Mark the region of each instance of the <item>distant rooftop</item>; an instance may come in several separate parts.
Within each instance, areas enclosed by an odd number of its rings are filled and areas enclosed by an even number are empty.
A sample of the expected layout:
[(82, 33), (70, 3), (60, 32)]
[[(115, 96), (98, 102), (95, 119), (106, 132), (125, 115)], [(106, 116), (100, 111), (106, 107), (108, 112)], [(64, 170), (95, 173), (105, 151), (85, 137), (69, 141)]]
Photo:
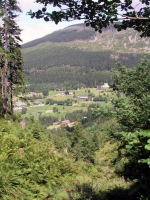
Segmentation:
[(25, 106), (27, 104), (23, 102), (16, 102), (15, 101), (14, 106)]

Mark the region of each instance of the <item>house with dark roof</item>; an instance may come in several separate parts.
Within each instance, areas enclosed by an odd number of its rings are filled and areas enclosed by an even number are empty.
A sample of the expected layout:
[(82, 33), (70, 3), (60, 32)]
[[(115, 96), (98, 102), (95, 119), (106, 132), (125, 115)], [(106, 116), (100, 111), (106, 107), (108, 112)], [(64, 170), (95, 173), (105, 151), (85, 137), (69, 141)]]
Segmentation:
[(40, 105), (42, 103), (38, 102), (34, 102), (34, 105)]

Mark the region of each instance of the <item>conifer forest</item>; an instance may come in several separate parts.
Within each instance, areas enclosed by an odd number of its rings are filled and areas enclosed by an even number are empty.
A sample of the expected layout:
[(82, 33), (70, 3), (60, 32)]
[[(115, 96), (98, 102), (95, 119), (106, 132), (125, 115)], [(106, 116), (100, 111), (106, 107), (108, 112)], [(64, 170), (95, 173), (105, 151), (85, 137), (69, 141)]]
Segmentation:
[[(64, 21), (85, 20), (84, 22), (69, 26), (38, 39), (22, 44), (21, 34), (22, 30), (17, 20), (22, 10), (17, 0), (0, 0), (0, 7), (0, 140), (0, 200), (150, 200), (150, 45), (150, 17), (149, 0), (139, 1), (142, 7), (134, 6), (132, 0), (99, 1), (87, 0), (35, 0), (36, 3), (42, 5), (41, 9), (33, 11), (29, 7), (27, 15), (30, 20), (39, 20), (48, 23), (52, 21), (56, 24), (60, 24)], [(48, 6), (53, 6), (53, 12)]]

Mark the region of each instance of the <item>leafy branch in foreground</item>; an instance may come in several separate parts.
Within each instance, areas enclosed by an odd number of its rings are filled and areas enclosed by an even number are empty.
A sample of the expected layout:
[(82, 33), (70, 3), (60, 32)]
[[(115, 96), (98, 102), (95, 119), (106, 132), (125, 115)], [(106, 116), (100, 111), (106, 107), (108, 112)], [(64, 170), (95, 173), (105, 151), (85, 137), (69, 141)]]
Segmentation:
[(150, 129), (150, 120), (149, 122), (150, 116), (150, 64), (146, 57), (143, 57), (140, 66), (136, 68), (127, 68), (121, 64), (118, 65), (120, 65), (119, 70), (114, 73), (113, 79), (114, 81), (112, 86), (113, 90), (114, 90), (121, 93), (125, 95), (119, 98), (114, 102), (114, 106), (116, 110), (116, 116), (119, 123), (123, 126), (125, 130), (129, 131), (133, 131), (139, 129)]
[(150, 194), (149, 190), (150, 182), (150, 178), (149, 174), (150, 168), (150, 108), (150, 64), (146, 57), (144, 56), (141, 61), (141, 64), (136, 68), (127, 68), (121, 64), (118, 71), (114, 72), (113, 82), (112, 88), (116, 91), (121, 93), (121, 97), (120, 97), (114, 101), (115, 113), (116, 118), (121, 127), (123, 132), (116, 133), (121, 142), (118, 153), (118, 161), (120, 158), (121, 162), (126, 158), (123, 168), (116, 168), (116, 172), (120, 175), (124, 176), (128, 180), (133, 180), (135, 183), (137, 196), (143, 195), (145, 199), (146, 198), (150, 199)]
[[(115, 24), (115, 28), (119, 31), (128, 28), (133, 28), (139, 32), (141, 32), (141, 37), (145, 37), (150, 36), (149, 28), (150, 24), (150, 15), (149, 0), (142, 0), (135, 5), (134, 1), (130, 0), (123, 0), (125, 1), (117, 0), (113, 1), (103, 0), (105, 1), (97, 0), (99, 1), (89, 0), (88, 1), (84, 0), (36, 0), (36, 4), (37, 3), (43, 4), (44, 7), (35, 12), (30, 11), (28, 14), (33, 18), (39, 19), (43, 17), (46, 22), (53, 21), (57, 24), (62, 21), (85, 20), (86, 25), (94, 28), (100, 32), (102, 32), (102, 28), (109, 26), (110, 23)], [(48, 5), (52, 5), (57, 8), (51, 12), (48, 11)], [(117, 22), (121, 20), (119, 25)]]

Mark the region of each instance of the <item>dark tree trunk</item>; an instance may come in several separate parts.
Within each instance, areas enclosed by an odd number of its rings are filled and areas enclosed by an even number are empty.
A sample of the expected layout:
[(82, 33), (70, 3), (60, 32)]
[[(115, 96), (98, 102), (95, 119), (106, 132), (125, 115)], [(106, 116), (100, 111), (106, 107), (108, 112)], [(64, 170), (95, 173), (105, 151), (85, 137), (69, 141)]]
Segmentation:
[(3, 106), (2, 104), (3, 109), (2, 113), (4, 118), (6, 118), (8, 109), (8, 62), (7, 58), (5, 58), (5, 62), (4, 69), (2, 76), (3, 76), (2, 79), (2, 96)]

